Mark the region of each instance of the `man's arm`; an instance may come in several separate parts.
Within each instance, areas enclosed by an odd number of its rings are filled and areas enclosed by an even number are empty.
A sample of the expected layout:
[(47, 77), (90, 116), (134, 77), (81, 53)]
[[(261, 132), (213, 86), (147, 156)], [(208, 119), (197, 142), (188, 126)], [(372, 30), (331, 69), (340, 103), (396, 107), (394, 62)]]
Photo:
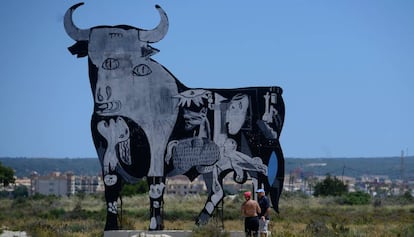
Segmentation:
[(265, 200), (266, 202), (266, 210), (264, 214), (264, 217), (270, 217), (270, 210), (271, 210), (270, 206), (269, 199), (266, 198)]
[(257, 201), (256, 203), (256, 211), (259, 216), (261, 212), (261, 209)]
[(271, 208), (269, 206), (266, 210), (266, 212), (265, 212), (263, 217), (269, 217), (270, 216), (270, 212)]

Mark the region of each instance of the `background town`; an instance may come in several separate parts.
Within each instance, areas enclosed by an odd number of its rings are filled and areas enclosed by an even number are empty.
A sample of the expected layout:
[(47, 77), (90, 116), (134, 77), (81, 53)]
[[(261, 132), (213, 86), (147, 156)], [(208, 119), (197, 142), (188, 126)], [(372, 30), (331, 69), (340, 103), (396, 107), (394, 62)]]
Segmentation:
[[(345, 183), (349, 192), (361, 191), (369, 194), (373, 197), (380, 196), (400, 195), (409, 193), (414, 197), (414, 156), (407, 156), (403, 154), (399, 157), (371, 158), (314, 158), (310, 159), (290, 158), (285, 159), (286, 167), (284, 185), (285, 191), (298, 191), (308, 195), (313, 195), (315, 185), (325, 179), (329, 175)], [(83, 193), (87, 194), (103, 192), (104, 187), (100, 172), (99, 159), (87, 158), (60, 159), (42, 158), (0, 158), (2, 165), (13, 169), (15, 177), (15, 183), (6, 187), (1, 187), (1, 190), (11, 192), (17, 188), (21, 189), (29, 195), (40, 194), (45, 195), (68, 196), (78, 193)], [(168, 177), (166, 190), (167, 194), (185, 195), (194, 194), (205, 194), (207, 190), (201, 176), (191, 182), (184, 176)], [(223, 180), (226, 195), (238, 194), (240, 191), (252, 189), (251, 181), (241, 184), (234, 182), (231, 173)]]

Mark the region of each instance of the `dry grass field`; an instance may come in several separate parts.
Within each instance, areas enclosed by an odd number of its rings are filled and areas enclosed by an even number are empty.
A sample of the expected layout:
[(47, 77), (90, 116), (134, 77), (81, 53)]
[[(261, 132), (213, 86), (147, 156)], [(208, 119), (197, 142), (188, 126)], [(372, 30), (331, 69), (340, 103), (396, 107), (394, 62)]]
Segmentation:
[[(400, 236), (414, 236), (414, 200), (409, 198), (384, 198), (380, 203), (364, 205), (342, 205), (338, 203), (337, 198), (331, 197), (322, 198), (308, 197), (299, 194), (289, 193), (284, 193), (280, 201), (280, 214), (273, 212), (270, 227), (273, 236), (287, 237), (292, 236), (304, 237), (311, 236), (379, 237)], [(71, 197), (38, 197), (0, 200), (0, 234), (2, 229), (25, 231), (33, 237), (54, 236), (96, 237), (103, 236), (103, 231), (105, 219), (105, 203), (102, 195), (87, 196), (79, 195)], [(243, 221), (239, 214), (239, 210), (242, 200), (241, 195), (225, 198), (223, 211), (224, 227), (224, 234), (214, 230), (219, 230), (222, 222), (213, 220), (207, 227), (196, 228), (193, 221), (205, 202), (205, 196), (189, 196), (185, 197), (171, 196), (166, 196), (164, 205), (165, 223), (165, 229), (184, 230), (193, 230), (194, 236), (226, 236), (226, 231), (234, 230), (243, 231)], [(123, 197), (122, 202), (122, 229), (147, 229), (149, 225), (149, 215), (148, 211), (149, 201), (147, 195), (139, 195), (131, 197)]]

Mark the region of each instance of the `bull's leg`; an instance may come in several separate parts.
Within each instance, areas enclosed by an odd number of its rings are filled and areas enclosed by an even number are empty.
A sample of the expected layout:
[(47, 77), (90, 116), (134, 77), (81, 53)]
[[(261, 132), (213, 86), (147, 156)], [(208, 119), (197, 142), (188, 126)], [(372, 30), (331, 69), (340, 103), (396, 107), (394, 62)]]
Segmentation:
[(163, 221), (163, 196), (165, 188), (165, 177), (157, 177), (151, 176), (153, 177), (148, 177), (148, 184), (150, 188), (149, 192), (150, 204), (150, 223), (149, 230), (163, 230), (164, 226)]
[(107, 207), (107, 215), (105, 227), (105, 230), (117, 230), (119, 229), (118, 222), (118, 203), (117, 203), (121, 189), (122, 189), (122, 184), (121, 177), (117, 174), (113, 173), (111, 174), (112, 173), (104, 175), (105, 196)]
[(158, 127), (155, 127), (150, 130), (145, 131), (152, 131), (146, 134), (149, 142), (151, 154), (151, 159), (150, 168), (147, 176), (148, 178), (148, 184), (150, 189), (149, 193), (150, 203), (150, 223), (149, 230), (163, 230), (164, 227), (163, 222), (162, 209), (163, 211), (163, 196), (165, 188), (164, 160), (164, 153), (167, 146), (168, 139), (170, 132), (169, 132), (173, 127), (173, 123), (170, 124), (166, 123), (160, 123)]
[(209, 195), (204, 207), (197, 219), (196, 222), (197, 225), (202, 225), (207, 224), (207, 223), (214, 211), (218, 203), (222, 200), (224, 196), (224, 192), (222, 186), (222, 185), (219, 179), (218, 168), (217, 166), (214, 166), (213, 171), (210, 173), (204, 174), (203, 177), (206, 183), (208, 190)]

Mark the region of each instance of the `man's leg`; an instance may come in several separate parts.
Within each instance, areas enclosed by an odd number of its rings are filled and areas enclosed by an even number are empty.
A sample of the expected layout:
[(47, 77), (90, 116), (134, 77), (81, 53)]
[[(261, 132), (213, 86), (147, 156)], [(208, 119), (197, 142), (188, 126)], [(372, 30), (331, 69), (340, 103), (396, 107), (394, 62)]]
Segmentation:
[(255, 237), (259, 237), (259, 220), (257, 216), (253, 221), (254, 221), (253, 236)]
[(245, 228), (246, 236), (251, 237), (258, 237), (258, 221), (257, 217), (247, 217), (245, 220)]
[(244, 220), (245, 237), (250, 237), (249, 235), (249, 231), (247, 219), (246, 217)]
[(265, 220), (261, 219), (259, 221), (259, 227), (260, 237), (268, 237), (268, 226), (269, 220)]

